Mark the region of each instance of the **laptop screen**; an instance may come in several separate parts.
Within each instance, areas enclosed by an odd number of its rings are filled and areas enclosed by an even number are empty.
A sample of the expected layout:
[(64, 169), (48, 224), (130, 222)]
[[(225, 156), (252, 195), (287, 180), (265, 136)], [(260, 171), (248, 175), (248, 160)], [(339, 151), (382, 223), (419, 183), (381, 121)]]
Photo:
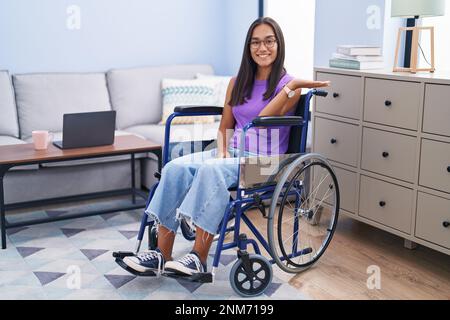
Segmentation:
[(114, 143), (114, 135), (115, 127), (116, 111), (102, 111), (98, 112), (90, 112), (82, 113), (64, 114), (63, 123), (63, 136), (62, 145), (63, 149), (70, 148), (91, 147), (95, 146), (110, 145)]

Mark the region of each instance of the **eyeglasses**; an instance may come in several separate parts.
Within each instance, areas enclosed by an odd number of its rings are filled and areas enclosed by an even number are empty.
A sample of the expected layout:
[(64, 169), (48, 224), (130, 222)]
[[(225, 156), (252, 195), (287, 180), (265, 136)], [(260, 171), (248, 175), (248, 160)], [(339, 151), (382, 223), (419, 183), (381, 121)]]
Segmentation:
[(252, 49), (259, 49), (261, 45), (263, 42), (266, 48), (273, 48), (275, 44), (278, 41), (274, 38), (267, 38), (269, 39), (261, 40), (252, 40), (250, 43), (251, 50)]

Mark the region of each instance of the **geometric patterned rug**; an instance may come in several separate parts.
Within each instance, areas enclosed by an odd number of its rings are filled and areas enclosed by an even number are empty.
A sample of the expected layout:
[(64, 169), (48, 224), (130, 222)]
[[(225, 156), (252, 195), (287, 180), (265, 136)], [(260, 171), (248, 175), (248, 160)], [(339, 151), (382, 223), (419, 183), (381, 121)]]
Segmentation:
[[(200, 284), (182, 280), (163, 277), (137, 277), (128, 273), (116, 264), (112, 255), (112, 251), (134, 251), (142, 213), (142, 209), (60, 221), (7, 230), (7, 250), (0, 250), (0, 300), (37, 299), (69, 299), (98, 300), (125, 299), (140, 300), (144, 299), (165, 300), (219, 299), (224, 300), (242, 298), (235, 294), (228, 280), (230, 270), (237, 258), (233, 249), (222, 253), (214, 284)], [(265, 293), (256, 299), (290, 299), (303, 300), (307, 298), (294, 288), (280, 279), (277, 275), (284, 273), (273, 265), (274, 275), (272, 283)], [(87, 209), (85, 205), (59, 209), (45, 210), (16, 214), (7, 214), (7, 220), (11, 222), (27, 219), (58, 216)], [(176, 258), (190, 251), (192, 244), (179, 234), (175, 242), (173, 257)], [(93, 210), (115, 205), (123, 199), (87, 205)], [(208, 270), (212, 264), (212, 254), (208, 262)], [(148, 247), (144, 239), (141, 249)], [(214, 243), (210, 253), (215, 252)]]

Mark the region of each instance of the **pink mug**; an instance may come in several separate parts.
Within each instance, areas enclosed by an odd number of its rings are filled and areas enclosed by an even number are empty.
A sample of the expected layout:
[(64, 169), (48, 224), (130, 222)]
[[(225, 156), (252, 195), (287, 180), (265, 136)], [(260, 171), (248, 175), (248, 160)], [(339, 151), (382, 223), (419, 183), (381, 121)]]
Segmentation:
[(53, 139), (53, 134), (46, 130), (35, 130), (37, 131), (32, 131), (32, 136), (35, 150), (46, 150)]

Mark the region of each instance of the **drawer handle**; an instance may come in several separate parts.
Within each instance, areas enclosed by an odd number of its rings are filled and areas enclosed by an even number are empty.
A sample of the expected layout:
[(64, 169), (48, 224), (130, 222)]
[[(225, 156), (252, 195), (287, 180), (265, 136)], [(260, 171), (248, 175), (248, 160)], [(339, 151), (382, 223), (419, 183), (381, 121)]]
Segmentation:
[(447, 167), (447, 172), (450, 173), (450, 166)]
[(386, 202), (384, 201), (380, 201), (379, 204), (380, 207), (385, 207), (386, 206)]
[(388, 100), (385, 101), (385, 106), (388, 107), (390, 107), (392, 104), (392, 102)]
[(382, 154), (383, 158), (388, 158), (389, 157), (389, 153), (387, 152), (383, 152)]
[(333, 93), (333, 98), (337, 98), (341, 96), (340, 95), (339, 93)]
[(450, 222), (448, 221), (444, 221), (442, 224), (444, 228), (448, 228), (450, 226)]
[(331, 144), (336, 144), (337, 142), (338, 141), (334, 138), (333, 137), (330, 141)]

